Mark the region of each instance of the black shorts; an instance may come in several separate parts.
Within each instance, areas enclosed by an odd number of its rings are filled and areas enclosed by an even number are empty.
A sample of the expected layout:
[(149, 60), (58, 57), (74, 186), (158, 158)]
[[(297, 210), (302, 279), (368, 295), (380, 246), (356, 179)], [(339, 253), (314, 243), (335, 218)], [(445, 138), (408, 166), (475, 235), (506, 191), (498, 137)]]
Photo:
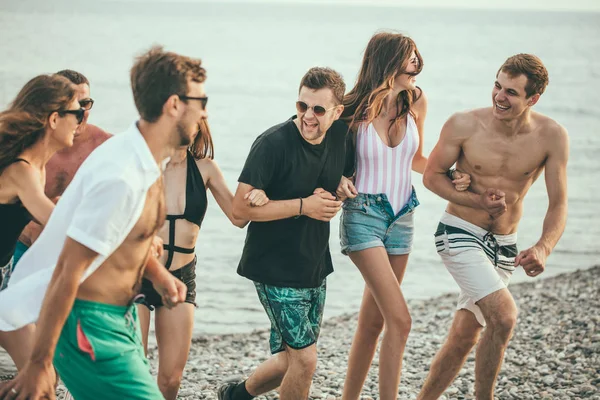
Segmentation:
[[(197, 260), (195, 257), (194, 260), (179, 269), (169, 272), (185, 284), (187, 288), (187, 293), (185, 302), (192, 304), (196, 306), (195, 300), (196, 296), (196, 281), (195, 283), (196, 274), (195, 269)], [(162, 298), (154, 288), (152, 282), (146, 279), (143, 279), (140, 294), (144, 295), (143, 299), (138, 302), (148, 307), (151, 311), (155, 308), (163, 306)]]

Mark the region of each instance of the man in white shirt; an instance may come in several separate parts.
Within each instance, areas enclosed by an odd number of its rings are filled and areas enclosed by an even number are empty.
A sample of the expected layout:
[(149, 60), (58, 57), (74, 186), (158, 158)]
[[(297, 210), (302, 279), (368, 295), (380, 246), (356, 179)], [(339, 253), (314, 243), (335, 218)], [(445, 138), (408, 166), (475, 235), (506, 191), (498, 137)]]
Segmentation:
[(206, 118), (205, 73), (200, 61), (168, 52), (156, 47), (138, 58), (131, 71), (131, 80), (135, 104), (142, 118), (126, 132), (103, 144), (87, 158), (62, 196), (41, 236), (23, 257), (7, 289), (0, 293), (0, 330), (13, 330), (37, 320), (37, 335), (31, 358), (15, 379), (0, 390), (0, 398), (55, 399), (53, 363), (70, 392), (79, 400), (104, 398), (111, 399), (164, 399), (150, 373), (141, 343), (134, 296), (138, 293), (142, 276), (150, 280), (168, 308), (185, 301), (186, 287), (164, 268), (150, 251), (154, 235), (166, 219), (161, 167), (175, 149), (189, 146), (201, 119)]

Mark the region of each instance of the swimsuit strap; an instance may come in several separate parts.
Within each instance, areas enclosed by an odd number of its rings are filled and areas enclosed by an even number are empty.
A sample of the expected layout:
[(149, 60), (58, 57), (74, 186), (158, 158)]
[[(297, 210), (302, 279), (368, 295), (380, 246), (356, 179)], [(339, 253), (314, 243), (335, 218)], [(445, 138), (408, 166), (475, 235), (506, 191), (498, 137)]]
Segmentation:
[(169, 244), (163, 244), (163, 249), (168, 250), (168, 257), (165, 266), (166, 269), (169, 270), (173, 259), (174, 252), (177, 252), (185, 254), (193, 254), (195, 250), (195, 247), (188, 249), (177, 246), (174, 245), (175, 241), (175, 227), (177, 219), (185, 219), (185, 216), (181, 214), (182, 215), (167, 215), (166, 218), (169, 222)]

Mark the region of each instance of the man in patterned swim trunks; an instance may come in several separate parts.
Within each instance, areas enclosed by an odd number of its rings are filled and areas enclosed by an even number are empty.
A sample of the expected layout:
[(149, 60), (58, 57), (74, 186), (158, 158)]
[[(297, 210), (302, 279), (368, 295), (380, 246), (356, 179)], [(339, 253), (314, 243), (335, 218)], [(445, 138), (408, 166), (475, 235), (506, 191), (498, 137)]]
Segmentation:
[[(257, 138), (252, 147), (241, 175), (233, 206), (234, 217), (251, 221), (237, 273), (254, 282), (260, 300), (271, 322), (270, 348), (273, 356), (259, 366), (247, 380), (240, 383), (223, 385), (218, 392), (219, 400), (241, 400), (250, 399), (280, 386), (280, 399), (306, 399), (317, 363), (316, 343), (321, 325), (326, 289), (325, 277), (333, 271), (329, 247), (329, 222), (340, 209), (341, 204), (333, 195), (340, 181), (344, 167), (346, 125), (337, 120), (343, 111), (342, 100), (346, 86), (337, 72), (327, 68), (311, 68), (302, 80), (296, 105), (297, 115), (271, 128)], [(249, 207), (244, 199), (253, 188), (263, 189), (271, 201), (263, 207)]]
[[(517, 319), (517, 306), (507, 287), (512, 273), (519, 265), (532, 278), (544, 272), (546, 259), (557, 243), (565, 227), (567, 210), (566, 169), (568, 154), (568, 136), (566, 130), (555, 121), (532, 110), (548, 84), (548, 74), (540, 59), (530, 54), (518, 54), (507, 59), (498, 71), (492, 94), (493, 106), (455, 114), (444, 125), (438, 143), (430, 156), (423, 178), (425, 186), (449, 202), (435, 235), (436, 247), (446, 267), (461, 289), (455, 317), (446, 342), (435, 358), (418, 400), (438, 399), (457, 375), (471, 350), (478, 341), (482, 328), (486, 327), (477, 347), (475, 371), (475, 395), (478, 400), (492, 400), (497, 376)], [(519, 253), (516, 246), (518, 225), (523, 213), (523, 198), (544, 170), (549, 202), (541, 237), (535, 245)], [(469, 191), (461, 192), (455, 190), (445, 171), (455, 163), (460, 170), (470, 174), (472, 180)]]

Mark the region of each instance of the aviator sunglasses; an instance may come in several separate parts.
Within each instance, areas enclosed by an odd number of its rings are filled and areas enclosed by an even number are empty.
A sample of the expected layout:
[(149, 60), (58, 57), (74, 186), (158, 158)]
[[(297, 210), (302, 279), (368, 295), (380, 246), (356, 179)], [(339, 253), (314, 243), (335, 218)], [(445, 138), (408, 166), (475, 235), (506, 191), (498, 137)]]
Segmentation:
[(76, 117), (78, 124), (81, 124), (84, 118), (85, 112), (86, 111), (83, 107), (75, 110), (64, 110), (58, 111), (59, 116), (63, 116), (66, 114), (72, 114)]
[(317, 105), (309, 107), (305, 102), (301, 101), (297, 101), (296, 104), (297, 111), (301, 113), (306, 113), (310, 107), (311, 108), (313, 109), (313, 112), (316, 116), (321, 117), (328, 111), (338, 106), (336, 106), (326, 109), (323, 106)]

